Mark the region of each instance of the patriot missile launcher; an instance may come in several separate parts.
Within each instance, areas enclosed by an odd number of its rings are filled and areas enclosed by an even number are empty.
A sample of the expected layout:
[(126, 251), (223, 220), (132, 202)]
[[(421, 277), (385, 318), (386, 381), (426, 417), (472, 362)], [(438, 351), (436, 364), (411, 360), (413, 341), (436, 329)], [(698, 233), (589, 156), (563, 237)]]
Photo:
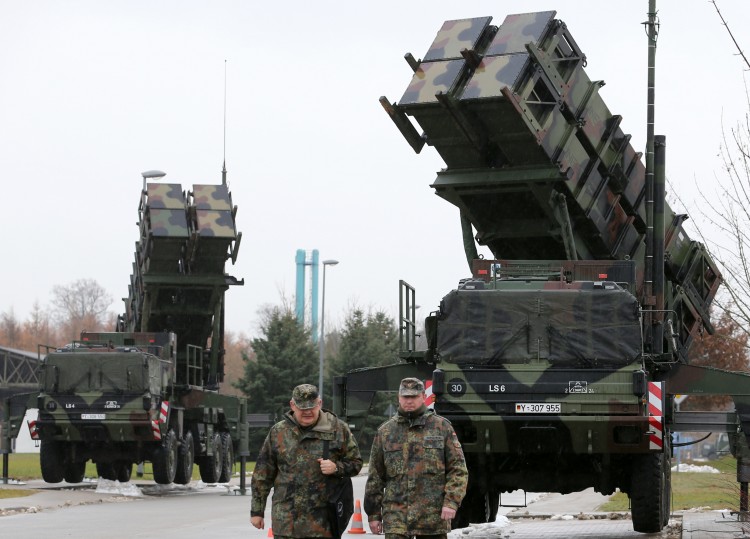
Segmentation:
[[(27, 407), (39, 409), (38, 418), (29, 425), (32, 437), (40, 441), (40, 460), (43, 479), (49, 483), (82, 481), (87, 461), (92, 460), (100, 477), (128, 482), (135, 463), (152, 462), (154, 480), (161, 484), (189, 484), (196, 463), (204, 483), (227, 482), (231, 477), (236, 455), (247, 457), (248, 426), (244, 399), (218, 393), (223, 376), (224, 297), (228, 287), (244, 283), (225, 273), (226, 260), (236, 261), (241, 235), (236, 229), (236, 210), (225, 181), (218, 185), (197, 184), (187, 191), (179, 184), (156, 183), (165, 173), (145, 171), (138, 213), (139, 238), (136, 243), (125, 313), (119, 316), (113, 333), (82, 333), (79, 340), (48, 352), (40, 361), (40, 390), (28, 398)], [(15, 406), (17, 416), (9, 422), (16, 434), (22, 415)]]
[[(750, 430), (749, 376), (690, 366), (690, 345), (704, 331), (713, 332), (708, 311), (723, 278), (703, 244), (690, 239), (683, 226), (686, 216), (674, 212), (664, 200), (665, 138), (653, 136), (653, 164), (634, 149), (618, 115), (611, 113), (600, 93), (604, 81), (592, 80), (586, 72), (586, 57), (564, 22), (552, 11), (509, 15), (496, 26), (490, 16), (446, 21), (421, 61), (406, 55), (413, 76), (398, 103), (381, 96), (380, 103), (417, 154), (429, 145), (446, 163), (431, 186), (438, 195), (458, 208), (470, 273), (425, 320), (426, 350), (415, 350), (415, 290), (401, 281), (402, 364), (354, 371), (336, 380), (337, 409), (355, 428), (365, 422), (378, 391), (395, 391), (402, 376), (419, 376), (427, 382), (430, 407), (451, 421), (464, 449), (470, 476), (467, 495), (452, 525), (494, 521), (503, 493), (517, 490), (569, 493), (592, 487), (605, 495), (621, 490), (630, 496), (634, 530), (654, 533), (667, 525), (670, 509), (670, 464), (672, 433), (681, 430), (731, 431), (739, 447)], [(674, 402), (675, 393), (733, 394), (737, 412), (707, 416), (678, 414)], [(738, 478), (746, 490), (750, 469), (738, 460)], [(492, 260), (478, 257), (477, 243), (490, 249)]]

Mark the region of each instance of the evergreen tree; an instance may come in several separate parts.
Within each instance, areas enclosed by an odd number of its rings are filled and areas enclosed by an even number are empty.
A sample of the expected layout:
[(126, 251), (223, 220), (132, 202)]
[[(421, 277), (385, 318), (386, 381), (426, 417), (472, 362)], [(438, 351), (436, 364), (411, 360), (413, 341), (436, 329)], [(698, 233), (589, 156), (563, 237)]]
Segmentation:
[[(252, 349), (255, 355), (254, 360), (249, 358), (248, 353), (243, 353), (244, 376), (234, 385), (247, 396), (248, 413), (268, 413), (277, 422), (289, 408), (292, 389), (297, 385), (304, 383), (317, 383), (318, 354), (311, 340), (309, 330), (298, 324), (295, 315), (288, 309), (273, 307), (265, 312), (261, 327), (263, 337), (252, 339)], [(250, 432), (250, 448), (251, 456), (256, 455), (267, 432), (266, 428)]]
[[(398, 353), (399, 344), (397, 327), (394, 320), (381, 311), (366, 314), (360, 309), (354, 308), (348, 315), (340, 339), (339, 354), (327, 363), (331, 375), (343, 375), (347, 372), (358, 368), (383, 366), (399, 362)], [(394, 411), (397, 404), (395, 393), (387, 393), (377, 392), (371, 404), (370, 413), (364, 423), (355, 430), (355, 435), (362, 454), (367, 458), (370, 450), (373, 436), (378, 426)]]
[(339, 351), (338, 355), (329, 361), (329, 372), (333, 375), (342, 375), (351, 370), (365, 367), (382, 366), (398, 362), (398, 333), (394, 320), (381, 311), (366, 316), (362, 310), (354, 308), (347, 317), (344, 329), (341, 333)]

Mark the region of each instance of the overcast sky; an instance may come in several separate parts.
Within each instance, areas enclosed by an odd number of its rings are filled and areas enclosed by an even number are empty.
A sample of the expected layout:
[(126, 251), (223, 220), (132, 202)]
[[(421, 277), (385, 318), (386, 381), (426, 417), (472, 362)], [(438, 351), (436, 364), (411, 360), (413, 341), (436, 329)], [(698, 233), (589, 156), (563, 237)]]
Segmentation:
[[(224, 149), (224, 68), (227, 60), (226, 164), (242, 242), (237, 263), (227, 272), (246, 281), (244, 287), (232, 287), (227, 294), (227, 329), (257, 336), (259, 307), (280, 302), (281, 294), (294, 301), (296, 249), (319, 249), (321, 259), (338, 259), (340, 264), (326, 271), (326, 327), (341, 323), (350, 306), (379, 309), (397, 317), (399, 278), (414, 285), (423, 316), (468, 272), (462, 247), (458, 211), (429, 188), (443, 162), (431, 147), (416, 156), (377, 102), (381, 94), (398, 101), (412, 76), (403, 53), (422, 58), (444, 20), (490, 15), (498, 26), (509, 13), (555, 10), (588, 58), (588, 77), (608, 83), (600, 92), (612, 113), (623, 115), (622, 126), (639, 152), (645, 147), (647, 41), (642, 23), (647, 19), (648, 0), (609, 2), (601, 0), (445, 1), (204, 1), (0, 0), (0, 164), (4, 194), (0, 310), (25, 320), (35, 301), (47, 306), (53, 286), (93, 277), (115, 298), (111, 311), (122, 312), (133, 258), (142, 170), (161, 169), (170, 183), (219, 183)], [(705, 0), (660, 0), (657, 5), (661, 24), (656, 61), (656, 133), (667, 136), (667, 177), (694, 201), (696, 183), (710, 189), (721, 172), (717, 156), (723, 123), (732, 126), (747, 112), (742, 63), (712, 4)], [(745, 52), (750, 54), (750, 1), (717, 0)]]

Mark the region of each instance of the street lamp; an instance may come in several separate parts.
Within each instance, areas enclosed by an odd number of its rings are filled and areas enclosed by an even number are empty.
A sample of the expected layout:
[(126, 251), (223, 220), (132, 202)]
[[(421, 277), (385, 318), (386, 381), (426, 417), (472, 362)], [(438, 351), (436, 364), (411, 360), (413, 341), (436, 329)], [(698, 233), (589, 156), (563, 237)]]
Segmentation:
[(322, 261), (323, 269), (321, 302), (321, 321), (320, 328), (319, 351), (319, 375), (318, 388), (320, 397), (323, 398), (323, 383), (324, 361), (324, 340), (325, 336), (324, 329), (325, 305), (325, 292), (326, 270), (326, 266), (331, 265), (331, 266), (336, 265), (340, 262), (331, 259)]

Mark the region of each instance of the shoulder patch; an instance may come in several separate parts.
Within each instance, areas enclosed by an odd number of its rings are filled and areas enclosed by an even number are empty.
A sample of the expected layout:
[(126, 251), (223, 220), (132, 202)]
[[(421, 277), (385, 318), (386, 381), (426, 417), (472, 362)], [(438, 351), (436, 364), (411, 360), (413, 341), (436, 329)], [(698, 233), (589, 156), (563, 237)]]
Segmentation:
[(451, 436), (452, 442), (455, 448), (461, 448), (461, 444), (457, 437), (458, 436), (454, 433), (456, 432), (454, 430), (451, 434)]

